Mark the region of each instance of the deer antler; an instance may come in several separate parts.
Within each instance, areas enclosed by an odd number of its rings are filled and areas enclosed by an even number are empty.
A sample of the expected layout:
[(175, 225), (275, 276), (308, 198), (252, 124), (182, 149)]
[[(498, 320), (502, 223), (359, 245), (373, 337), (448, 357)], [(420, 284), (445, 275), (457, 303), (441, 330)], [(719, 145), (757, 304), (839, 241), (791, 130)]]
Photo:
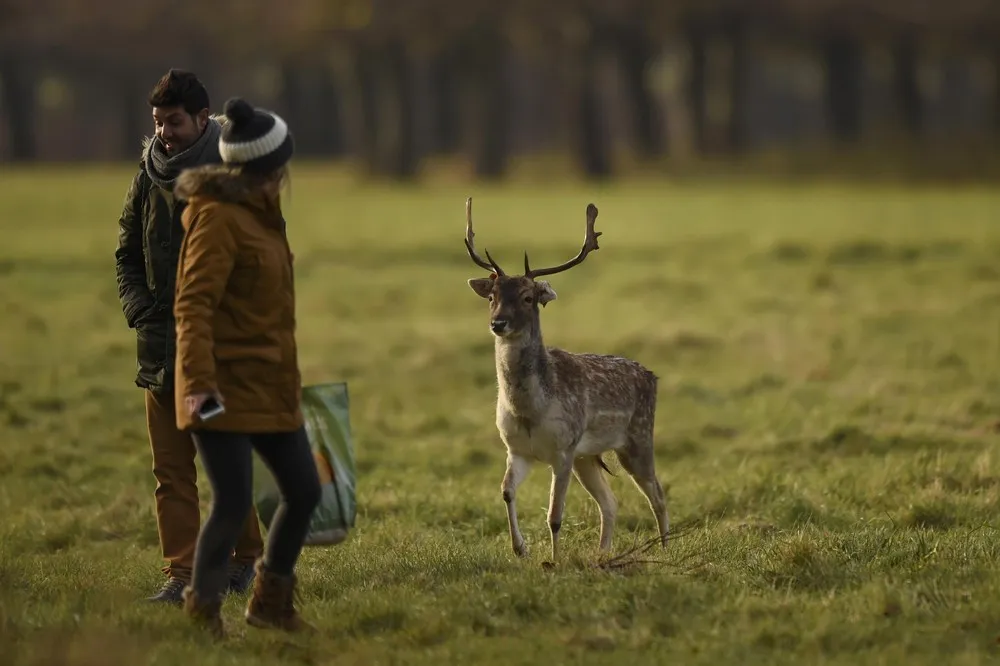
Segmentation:
[(479, 266), (485, 269), (493, 272), (498, 276), (504, 276), (505, 274), (492, 258), (487, 250), (485, 253), (488, 261), (481, 258), (476, 251), (474, 245), (474, 235), (472, 224), (472, 200), (470, 196), (466, 202), (466, 213), (467, 221), (465, 245), (472, 260)]
[(530, 269), (527, 252), (525, 252), (524, 259), (525, 277), (533, 278), (558, 273), (569, 269), (581, 263), (591, 251), (599, 249), (597, 238), (604, 232), (595, 232), (594, 226), (598, 213), (597, 207), (592, 203), (587, 206), (586, 213), (586, 236), (582, 247), (576, 257), (562, 264), (550, 268)]

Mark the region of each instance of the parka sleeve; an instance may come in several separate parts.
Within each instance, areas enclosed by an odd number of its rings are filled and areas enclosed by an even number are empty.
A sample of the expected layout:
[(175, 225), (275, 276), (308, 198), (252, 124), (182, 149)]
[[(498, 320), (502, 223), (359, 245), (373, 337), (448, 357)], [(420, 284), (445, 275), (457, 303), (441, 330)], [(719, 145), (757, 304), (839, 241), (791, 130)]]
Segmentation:
[(213, 318), (234, 265), (237, 247), (232, 230), (233, 221), (223, 209), (212, 206), (195, 211), (189, 206), (184, 212), (186, 233), (182, 244), (177, 273), (174, 307), (176, 327), (177, 380), (182, 383), (183, 396), (217, 391), (214, 354)]
[(154, 299), (147, 286), (142, 242), (143, 226), (141, 216), (141, 181), (144, 174), (140, 170), (133, 180), (125, 198), (123, 209), (118, 222), (118, 240), (115, 253), (118, 294), (124, 317), (129, 328), (135, 328), (142, 315), (154, 305)]

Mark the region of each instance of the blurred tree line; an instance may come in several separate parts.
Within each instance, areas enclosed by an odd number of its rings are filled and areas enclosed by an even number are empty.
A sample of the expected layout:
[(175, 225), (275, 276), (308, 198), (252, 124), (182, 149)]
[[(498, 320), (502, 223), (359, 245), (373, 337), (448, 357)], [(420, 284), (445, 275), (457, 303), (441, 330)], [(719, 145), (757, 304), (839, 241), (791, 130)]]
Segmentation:
[(140, 137), (153, 131), (145, 94), (169, 66), (191, 68), (205, 81), (218, 112), (226, 96), (239, 93), (286, 116), (294, 130), (303, 157), (357, 159), (372, 174), (408, 180), (428, 158), (462, 155), (481, 178), (500, 178), (517, 154), (569, 151), (580, 170), (593, 177), (611, 176), (620, 151), (649, 164), (683, 151), (697, 155), (736, 155), (792, 137), (809, 136), (849, 145), (887, 136), (924, 141), (933, 125), (951, 133), (1000, 133), (1000, 0), (421, 0), (313, 0), (140, 3), (117, 0), (0, 0), (0, 154), (5, 160), (137, 158)]

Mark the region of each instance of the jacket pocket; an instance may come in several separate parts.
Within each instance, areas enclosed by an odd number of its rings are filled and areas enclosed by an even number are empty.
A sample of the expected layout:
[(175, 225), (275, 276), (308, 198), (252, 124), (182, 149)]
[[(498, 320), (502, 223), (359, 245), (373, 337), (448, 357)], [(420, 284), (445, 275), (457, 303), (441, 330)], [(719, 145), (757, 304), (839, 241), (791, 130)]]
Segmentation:
[(168, 339), (162, 325), (152, 325), (145, 323), (138, 326), (136, 330), (137, 358), (138, 372), (140, 377), (149, 382), (158, 382), (160, 374), (164, 371), (166, 362)]
[(259, 293), (262, 287), (266, 287), (261, 274), (261, 263), (259, 257), (251, 254), (240, 253), (237, 257), (230, 275), (228, 288), (233, 296), (241, 299), (254, 300)]
[(289, 382), (288, 372), (282, 364), (251, 358), (238, 360), (219, 361), (216, 367), (217, 384), (221, 393), (233, 412), (242, 412), (273, 416), (292, 414), (297, 406), (296, 385)]

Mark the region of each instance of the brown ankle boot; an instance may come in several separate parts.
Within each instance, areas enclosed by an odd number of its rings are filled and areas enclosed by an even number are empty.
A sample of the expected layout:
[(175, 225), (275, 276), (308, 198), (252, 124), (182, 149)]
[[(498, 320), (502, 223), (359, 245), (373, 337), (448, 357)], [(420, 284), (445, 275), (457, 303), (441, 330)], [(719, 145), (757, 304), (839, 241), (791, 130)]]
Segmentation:
[(263, 566), (262, 561), (258, 561), (256, 568), (257, 573), (254, 583), (253, 591), (245, 612), (245, 619), (249, 625), (259, 628), (276, 628), (291, 632), (313, 632), (316, 628), (301, 618), (294, 606), (296, 591), (296, 575), (280, 575), (267, 571)]
[(211, 634), (220, 639), (225, 638), (225, 631), (221, 613), (222, 599), (218, 598), (214, 600), (202, 600), (192, 588), (188, 586), (183, 590), (184, 611), (199, 625), (209, 630)]

